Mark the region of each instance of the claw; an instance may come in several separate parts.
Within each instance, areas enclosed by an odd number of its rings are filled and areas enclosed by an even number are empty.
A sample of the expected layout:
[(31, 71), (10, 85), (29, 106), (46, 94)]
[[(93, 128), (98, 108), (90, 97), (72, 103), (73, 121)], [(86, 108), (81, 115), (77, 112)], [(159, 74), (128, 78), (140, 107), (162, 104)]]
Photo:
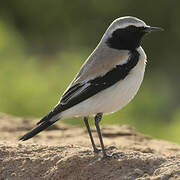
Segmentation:
[(94, 148), (94, 153), (98, 153), (102, 150), (97, 148), (95, 150)]
[(113, 156), (112, 155), (104, 154), (102, 159), (111, 159)]

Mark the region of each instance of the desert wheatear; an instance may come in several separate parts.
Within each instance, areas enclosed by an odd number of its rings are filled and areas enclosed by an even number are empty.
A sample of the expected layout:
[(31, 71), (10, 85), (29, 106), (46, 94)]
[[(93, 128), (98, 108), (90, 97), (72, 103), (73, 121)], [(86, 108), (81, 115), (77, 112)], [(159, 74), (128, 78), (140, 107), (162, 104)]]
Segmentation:
[(156, 27), (151, 27), (147, 25), (140, 19), (128, 16), (115, 19), (104, 34), (98, 45), (82, 66), (79, 72), (62, 96), (60, 100), (53, 110), (38, 122), (36, 127), (19, 139), (24, 141), (31, 138), (57, 121), (61, 119), (77, 116), (83, 117), (93, 146), (94, 152), (98, 152), (92, 136), (88, 121), (89, 116), (95, 115), (95, 124), (98, 134), (104, 157), (110, 157), (106, 153), (99, 125), (103, 114), (111, 113), (119, 110), (131, 101), (136, 94), (143, 80), (146, 63), (146, 55), (141, 46), (141, 40), (144, 35), (153, 31), (158, 31), (163, 29)]

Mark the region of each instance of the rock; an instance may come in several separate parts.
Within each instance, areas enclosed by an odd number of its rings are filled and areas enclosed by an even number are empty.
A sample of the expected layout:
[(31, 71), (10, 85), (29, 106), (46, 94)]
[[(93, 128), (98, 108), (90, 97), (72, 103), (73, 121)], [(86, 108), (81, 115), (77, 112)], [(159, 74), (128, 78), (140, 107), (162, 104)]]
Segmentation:
[[(41, 133), (37, 136), (30, 140), (25, 142), (19, 142), (17, 139), (26, 132), (26, 129), (31, 129), (37, 120), (31, 118), (28, 122), (21, 118), (5, 115), (0, 115), (1, 126), (0, 129), (1, 133), (0, 142), (0, 179), (20, 180), (29, 179), (37, 180), (41, 179), (76, 180), (94, 180), (98, 179), (107, 180), (167, 180), (180, 179), (180, 146), (166, 141), (156, 140), (138, 133), (132, 128), (128, 126), (103, 126), (104, 142), (106, 146), (108, 154), (113, 154), (112, 159), (102, 159), (102, 153), (94, 154), (92, 151), (91, 144), (87, 133), (84, 128), (79, 128), (56, 123), (56, 128)], [(96, 142), (99, 142), (95, 131), (92, 132)]]

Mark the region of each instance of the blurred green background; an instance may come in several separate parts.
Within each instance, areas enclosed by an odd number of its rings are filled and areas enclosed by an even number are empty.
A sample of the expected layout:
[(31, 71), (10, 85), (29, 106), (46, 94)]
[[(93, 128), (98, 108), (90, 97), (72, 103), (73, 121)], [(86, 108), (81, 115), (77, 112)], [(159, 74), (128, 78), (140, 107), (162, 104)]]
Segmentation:
[[(165, 139), (180, 143), (180, 62), (180, 13), (179, 9), (180, 5), (180, 1), (157, 0), (159, 1), (129, 0), (100, 1), (92, 0), (86, 1), (82, 0), (72, 1), (59, 0), (17, 1), (6, 0), (1, 2), (0, 9), (0, 92), (0, 111), (18, 116), (31, 117), (42, 117), (54, 106), (85, 60), (96, 46), (106, 29), (113, 20), (119, 17), (127, 15), (135, 16), (143, 20), (150, 25), (163, 27), (166, 31), (159, 33), (154, 33), (145, 37), (142, 45), (145, 50), (148, 57), (148, 62), (144, 81), (138, 94), (132, 102), (122, 110), (111, 115), (104, 116), (103, 123), (110, 124), (129, 124), (134, 126), (141, 132), (157, 138)], [(79, 118), (62, 120), (65, 122), (83, 126), (83, 121)]]

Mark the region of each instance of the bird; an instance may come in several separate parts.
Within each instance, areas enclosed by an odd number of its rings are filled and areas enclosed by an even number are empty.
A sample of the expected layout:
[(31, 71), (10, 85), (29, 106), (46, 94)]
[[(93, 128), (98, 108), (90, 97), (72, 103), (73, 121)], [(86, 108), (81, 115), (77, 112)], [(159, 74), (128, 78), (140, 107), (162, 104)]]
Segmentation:
[[(37, 123), (36, 127), (19, 139), (23, 141), (27, 140), (39, 133), (61, 119), (76, 117), (82, 117), (84, 121), (92, 144), (93, 150), (96, 153), (102, 151), (104, 158), (112, 157), (106, 151), (103, 140), (99, 124), (104, 114), (109, 114), (118, 111), (128, 104), (134, 97), (137, 93), (143, 80), (147, 59), (146, 55), (141, 45), (142, 38), (147, 34), (153, 31), (162, 31), (163, 29), (159, 27), (152, 27), (148, 25), (143, 21), (133, 16), (126, 16), (115, 19), (110, 25), (105, 32), (97, 46), (84, 63), (80, 69), (79, 73), (75, 77), (63, 94), (56, 106), (45, 116)], [(90, 116), (94, 116), (94, 121), (101, 147), (101, 151), (96, 146), (91, 131), (88, 120)]]

